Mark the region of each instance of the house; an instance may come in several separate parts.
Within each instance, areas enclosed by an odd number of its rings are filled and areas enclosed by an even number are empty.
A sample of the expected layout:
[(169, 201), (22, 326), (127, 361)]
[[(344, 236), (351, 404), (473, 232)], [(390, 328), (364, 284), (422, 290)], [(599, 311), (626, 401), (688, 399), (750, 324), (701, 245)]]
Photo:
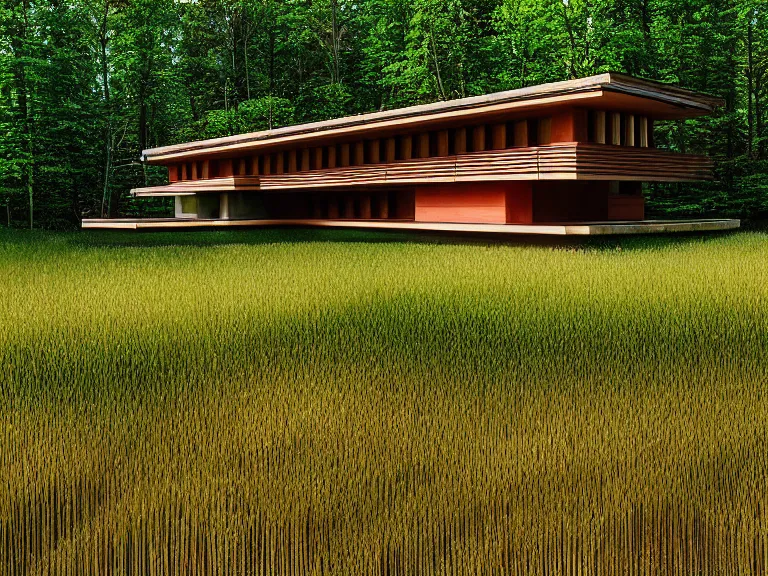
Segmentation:
[(132, 190), (136, 197), (170, 196), (175, 198), (175, 219), (84, 219), (83, 228), (171, 228), (227, 226), (319, 226), (540, 234), (599, 234), (730, 229), (740, 226), (738, 220), (646, 221), (643, 182), (687, 182), (713, 179), (712, 162), (704, 156), (675, 153), (655, 148), (654, 126), (659, 122), (697, 117), (712, 113), (722, 102), (717, 98), (612, 72), (587, 78), (405, 108), (145, 150), (142, 161), (168, 167), (168, 184)]

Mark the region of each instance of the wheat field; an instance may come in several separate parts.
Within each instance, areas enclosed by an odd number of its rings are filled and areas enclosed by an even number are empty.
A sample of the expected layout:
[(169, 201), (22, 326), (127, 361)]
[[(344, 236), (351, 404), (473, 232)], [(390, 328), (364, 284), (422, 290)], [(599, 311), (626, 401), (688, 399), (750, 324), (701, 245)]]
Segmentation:
[(352, 232), (274, 230), (230, 233), (130, 234), (0, 233), (0, 575), (312, 574), (445, 575), (473, 574), (608, 575), (768, 574), (768, 234), (758, 232), (673, 238), (625, 239), (573, 245), (511, 244)]

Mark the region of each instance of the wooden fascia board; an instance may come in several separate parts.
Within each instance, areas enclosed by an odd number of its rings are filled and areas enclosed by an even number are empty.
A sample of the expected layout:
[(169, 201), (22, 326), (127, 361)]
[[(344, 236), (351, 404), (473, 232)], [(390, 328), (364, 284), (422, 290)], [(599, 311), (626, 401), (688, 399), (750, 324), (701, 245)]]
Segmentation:
[(307, 132), (303, 131), (292, 134), (270, 138), (258, 138), (256, 133), (253, 139), (247, 139), (248, 135), (243, 135), (243, 141), (223, 144), (213, 144), (203, 147), (178, 151), (165, 154), (151, 155), (152, 150), (145, 151), (141, 159), (151, 164), (167, 164), (202, 157), (233, 155), (248, 152), (256, 152), (262, 149), (288, 146), (298, 143), (310, 146), (318, 141), (327, 140), (337, 140), (344, 137), (372, 135), (378, 132), (400, 129), (411, 129), (421, 124), (429, 124), (445, 120), (453, 123), (464, 118), (492, 116), (500, 113), (525, 110), (531, 108), (545, 108), (569, 102), (587, 101), (603, 96), (603, 91), (598, 89), (593, 91), (559, 95), (531, 100), (516, 100), (487, 106), (448, 111), (402, 118), (350, 125), (336, 128)]

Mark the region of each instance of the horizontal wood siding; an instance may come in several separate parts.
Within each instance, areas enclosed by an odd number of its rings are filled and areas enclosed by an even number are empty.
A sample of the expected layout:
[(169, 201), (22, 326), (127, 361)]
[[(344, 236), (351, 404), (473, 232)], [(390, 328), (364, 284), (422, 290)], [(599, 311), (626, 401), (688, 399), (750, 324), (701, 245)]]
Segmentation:
[(375, 186), (380, 185), (410, 185), (436, 183), (531, 180), (606, 180), (629, 181), (698, 181), (712, 179), (712, 161), (706, 157), (672, 153), (650, 148), (569, 143), (557, 145), (486, 151), (443, 157), (405, 160), (397, 162), (335, 168), (283, 174), (268, 173), (269, 162), (265, 162), (263, 174), (257, 177), (234, 177), (178, 182), (169, 185), (133, 190), (135, 194), (145, 196), (192, 192), (211, 192), (244, 189), (275, 191), (298, 189)]

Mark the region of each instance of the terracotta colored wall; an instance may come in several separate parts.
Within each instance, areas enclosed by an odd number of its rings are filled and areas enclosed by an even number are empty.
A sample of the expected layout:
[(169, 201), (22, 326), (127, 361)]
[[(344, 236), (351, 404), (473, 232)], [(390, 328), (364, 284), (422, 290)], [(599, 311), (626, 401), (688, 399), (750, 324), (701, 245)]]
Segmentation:
[(532, 222), (532, 188), (529, 182), (509, 182), (504, 183), (448, 184), (417, 188), (415, 198), (415, 221), (420, 222), (479, 223), (521, 223)]

